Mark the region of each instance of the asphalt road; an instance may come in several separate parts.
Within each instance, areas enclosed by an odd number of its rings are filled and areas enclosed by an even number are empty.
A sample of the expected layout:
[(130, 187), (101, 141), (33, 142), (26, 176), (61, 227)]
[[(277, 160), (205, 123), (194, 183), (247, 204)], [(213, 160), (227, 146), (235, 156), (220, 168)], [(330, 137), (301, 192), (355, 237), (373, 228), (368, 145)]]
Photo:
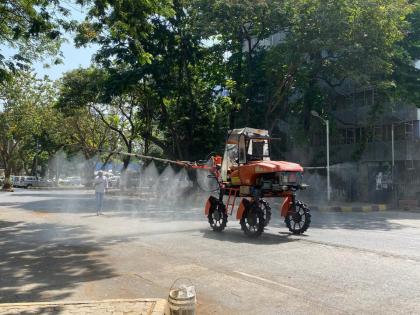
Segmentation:
[(271, 224), (259, 239), (251, 240), (244, 236), (237, 221), (232, 219), (223, 234), (210, 231), (201, 207), (187, 198), (182, 198), (182, 203), (156, 201), (152, 202), (127, 198), (107, 197), (105, 215), (98, 217), (94, 214), (94, 203), (91, 192), (78, 191), (64, 192), (20, 190), (13, 193), (0, 193), (0, 302), (104, 299), (117, 298), (166, 297), (173, 280), (182, 277), (189, 278), (195, 284), (198, 297), (198, 314), (420, 314), (420, 213), (408, 212), (361, 213), (326, 213), (314, 212), (312, 226), (304, 236), (290, 236), (276, 210)]

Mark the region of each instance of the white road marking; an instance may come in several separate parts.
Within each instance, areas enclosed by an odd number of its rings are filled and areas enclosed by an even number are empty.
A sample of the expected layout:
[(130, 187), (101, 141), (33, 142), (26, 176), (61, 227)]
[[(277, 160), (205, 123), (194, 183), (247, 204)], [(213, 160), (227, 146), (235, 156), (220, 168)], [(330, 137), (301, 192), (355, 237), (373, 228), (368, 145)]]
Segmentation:
[(237, 271), (233, 271), (233, 272), (249, 278), (255, 279), (257, 280), (271, 284), (284, 288), (300, 293), (303, 293), (304, 291), (300, 289), (287, 285), (283, 284), (267, 279), (253, 275), (248, 274), (243, 272)]

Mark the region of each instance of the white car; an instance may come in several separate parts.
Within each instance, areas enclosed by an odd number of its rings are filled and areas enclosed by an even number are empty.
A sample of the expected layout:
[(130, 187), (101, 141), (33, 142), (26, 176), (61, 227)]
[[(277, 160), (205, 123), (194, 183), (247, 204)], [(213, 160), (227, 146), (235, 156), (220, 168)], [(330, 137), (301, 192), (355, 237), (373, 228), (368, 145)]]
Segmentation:
[(12, 179), (12, 183), (14, 187), (19, 187), (19, 186), (21, 179), (24, 176), (13, 176)]
[(36, 186), (36, 184), (38, 180), (35, 176), (23, 176), (20, 181), (19, 183), (19, 187), (28, 188), (28, 187), (32, 187)]
[(110, 176), (108, 179), (108, 183), (109, 187), (116, 188), (118, 188), (120, 183), (120, 176)]
[(68, 186), (69, 185), (76, 186), (80, 186), (82, 183), (81, 177), (69, 177), (67, 178), (66, 178)]
[(50, 187), (54, 186), (54, 185), (53, 181), (48, 179), (38, 178), (37, 180), (33, 182), (33, 186), (36, 187)]

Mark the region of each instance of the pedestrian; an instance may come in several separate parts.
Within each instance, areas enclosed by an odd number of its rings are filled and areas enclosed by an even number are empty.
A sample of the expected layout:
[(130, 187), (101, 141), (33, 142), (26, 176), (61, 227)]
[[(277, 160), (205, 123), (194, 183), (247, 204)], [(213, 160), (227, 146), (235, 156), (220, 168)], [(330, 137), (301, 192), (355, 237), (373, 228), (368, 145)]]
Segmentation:
[(95, 191), (96, 206), (97, 214), (98, 215), (102, 214), (104, 197), (106, 189), (108, 189), (108, 181), (101, 171), (100, 172), (99, 170), (98, 175), (95, 179), (94, 183)]

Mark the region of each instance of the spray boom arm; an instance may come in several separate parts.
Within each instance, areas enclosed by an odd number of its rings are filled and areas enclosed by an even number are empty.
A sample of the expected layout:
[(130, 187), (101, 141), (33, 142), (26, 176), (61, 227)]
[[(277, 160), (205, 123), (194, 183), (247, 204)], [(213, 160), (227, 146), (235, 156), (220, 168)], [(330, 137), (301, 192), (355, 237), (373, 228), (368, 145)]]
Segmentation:
[(205, 169), (211, 171), (215, 171), (214, 167), (207, 164), (207, 161), (200, 161), (196, 162), (186, 161), (172, 160), (139, 154), (117, 151), (110, 151), (99, 149), (98, 148), (98, 152), (102, 152), (111, 154), (129, 156), (138, 158), (144, 160), (156, 161), (159, 162), (171, 164), (186, 168), (193, 169)]

